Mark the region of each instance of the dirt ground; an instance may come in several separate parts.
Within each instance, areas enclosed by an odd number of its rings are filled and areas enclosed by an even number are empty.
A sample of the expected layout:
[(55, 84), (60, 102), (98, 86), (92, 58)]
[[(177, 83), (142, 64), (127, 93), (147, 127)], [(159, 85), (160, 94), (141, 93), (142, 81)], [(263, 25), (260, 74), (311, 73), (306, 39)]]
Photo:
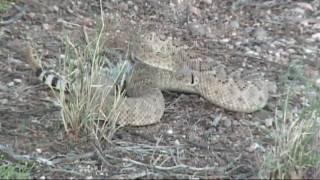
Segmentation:
[[(0, 41), (0, 144), (9, 146), (18, 154), (25, 154), (35, 157), (42, 157), (57, 162), (52, 166), (39, 163), (31, 171), (31, 177), (61, 178), (65, 177), (100, 178), (200, 178), (257, 178), (263, 159), (263, 155), (274, 142), (268, 135), (273, 126), (269, 121), (275, 117), (275, 111), (284, 110), (281, 104), (286, 95), (281, 88), (281, 81), (292, 63), (302, 64), (305, 75), (313, 81), (319, 84), (320, 1), (300, 1), (202, 0), (198, 1), (168, 0), (161, 1), (151, 0), (128, 1), (124, 0), (103, 1), (102, 6), (106, 17), (117, 17), (129, 27), (140, 27), (146, 30), (155, 30), (181, 38), (186, 44), (207, 49), (210, 57), (229, 66), (245, 69), (249, 72), (264, 72), (267, 79), (278, 83), (278, 90), (270, 99), (267, 106), (263, 110), (249, 114), (230, 112), (211, 104), (197, 95), (165, 92), (166, 108), (164, 116), (159, 124), (137, 128), (127, 127), (117, 131), (111, 143), (103, 143), (101, 149), (106, 151), (100, 152), (91, 139), (86, 136), (76, 139), (68, 137), (65, 133), (58, 109), (52, 105), (53, 94), (32, 76), (32, 72), (19, 52), (22, 42), (32, 41), (41, 54), (43, 63), (53, 68), (63, 52), (63, 37), (67, 34), (82, 39), (81, 30), (84, 26), (89, 29), (95, 27), (100, 15), (100, 6), (98, 0), (55, 0), (28, 0), (14, 2), (5, 12), (1, 12)], [(298, 108), (303, 106), (303, 97), (298, 96), (290, 105)]]

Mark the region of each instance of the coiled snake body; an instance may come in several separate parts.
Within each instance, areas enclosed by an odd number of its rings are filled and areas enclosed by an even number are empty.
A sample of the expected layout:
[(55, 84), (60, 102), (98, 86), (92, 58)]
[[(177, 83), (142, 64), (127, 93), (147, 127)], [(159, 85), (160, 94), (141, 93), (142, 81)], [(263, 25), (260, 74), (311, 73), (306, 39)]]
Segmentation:
[[(136, 59), (130, 79), (127, 88), (127, 96), (120, 105), (116, 107), (113, 118), (118, 118), (118, 123), (124, 125), (141, 126), (153, 124), (159, 122), (165, 110), (164, 98), (160, 90), (165, 90), (194, 93), (200, 95), (212, 103), (228, 110), (232, 111), (250, 113), (259, 110), (265, 106), (269, 97), (269, 90), (270, 83), (262, 79), (249, 81), (241, 79), (237, 74), (227, 74), (224, 66), (218, 65), (214, 65), (210, 62), (199, 59), (197, 54), (184, 48), (175, 47), (170, 39), (162, 40), (153, 33), (149, 33), (143, 37), (141, 43), (134, 51), (134, 55)], [(33, 69), (41, 79), (45, 83), (59, 89), (67, 87), (62, 79), (56, 78), (54, 74), (43, 70), (40, 66), (37, 66), (32, 57), (30, 48), (26, 51), (26, 57), (31, 65), (33, 63)], [(112, 104), (112, 95), (107, 103)]]

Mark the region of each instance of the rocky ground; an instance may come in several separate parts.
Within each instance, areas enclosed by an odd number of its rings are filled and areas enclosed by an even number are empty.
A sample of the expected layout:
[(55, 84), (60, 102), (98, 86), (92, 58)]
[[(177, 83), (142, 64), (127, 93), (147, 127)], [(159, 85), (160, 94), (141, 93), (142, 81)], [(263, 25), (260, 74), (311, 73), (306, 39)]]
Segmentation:
[[(42, 157), (55, 164), (38, 163), (31, 170), (31, 177), (61, 178), (65, 177), (124, 178), (128, 177), (145, 178), (166, 178), (170, 177), (195, 178), (199, 177), (206, 178), (228, 177), (237, 178), (254, 178), (259, 177), (264, 155), (275, 142), (270, 136), (278, 112), (284, 111), (283, 102), (287, 95), (283, 84), (293, 79), (288, 73), (293, 65), (300, 67), (301, 73), (316, 86), (320, 85), (319, 67), (320, 17), (320, 1), (293, 1), (209, 0), (191, 1), (175, 0), (142, 0), (130, 1), (122, 0), (102, 1), (102, 8), (106, 18), (116, 18), (125, 25), (118, 30), (125, 32), (131, 27), (139, 27), (145, 30), (157, 30), (164, 34), (181, 38), (187, 45), (208, 49), (208, 56), (227, 65), (252, 71), (264, 72), (269, 80), (277, 82), (278, 88), (276, 93), (272, 95), (267, 106), (263, 110), (249, 114), (229, 112), (211, 104), (197, 95), (165, 92), (166, 106), (165, 114), (160, 123), (152, 126), (137, 128), (124, 128), (117, 131), (112, 142), (104, 144), (99, 148), (86, 136), (76, 139), (66, 136), (57, 108), (52, 105), (53, 94), (37, 81), (26, 62), (19, 52), (23, 43), (30, 40), (42, 56), (42, 61), (46, 66), (53, 67), (64, 52), (63, 37), (67, 34), (74, 39), (83, 39), (82, 28), (93, 29), (98, 25), (100, 14), (100, 2), (96, 0), (58, 0), (54, 1), (46, 0), (11, 1), (8, 7), (0, 12), (0, 145), (10, 145), (16, 154), (25, 154), (35, 157)], [(297, 95), (289, 102), (292, 109), (301, 109), (308, 104), (300, 86), (296, 86)], [(317, 176), (311, 168), (309, 176)], [(104, 149), (103, 153), (97, 149)]]

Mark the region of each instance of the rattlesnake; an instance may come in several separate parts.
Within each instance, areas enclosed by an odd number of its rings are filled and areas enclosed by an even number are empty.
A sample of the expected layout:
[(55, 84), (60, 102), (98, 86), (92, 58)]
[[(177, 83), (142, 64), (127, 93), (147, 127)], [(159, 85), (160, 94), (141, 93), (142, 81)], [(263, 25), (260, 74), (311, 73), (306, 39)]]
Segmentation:
[[(122, 101), (121, 105), (117, 106), (114, 115), (110, 118), (118, 118), (119, 124), (125, 125), (140, 126), (152, 124), (159, 122), (164, 112), (165, 107), (164, 100), (161, 90), (168, 90), (182, 92), (188, 92), (198, 94), (214, 104), (231, 111), (250, 113), (258, 110), (262, 108), (266, 105), (269, 95), (270, 87), (270, 82), (259, 79), (250, 81), (241, 79), (237, 72), (229, 75), (223, 65), (217, 65), (201, 58), (202, 55), (182, 46), (176, 47), (170, 38), (163, 40), (154, 33), (148, 33), (142, 37), (138, 45), (134, 50), (134, 55), (135, 61), (130, 79), (127, 86), (127, 97)], [(65, 80), (50, 71), (44, 71), (34, 60), (31, 47), (25, 50), (26, 58), (33, 68), (40, 80), (55, 88), (66, 90), (68, 86)], [(113, 101), (111, 95), (106, 102), (112, 105)], [(112, 84), (112, 80), (107, 82)]]

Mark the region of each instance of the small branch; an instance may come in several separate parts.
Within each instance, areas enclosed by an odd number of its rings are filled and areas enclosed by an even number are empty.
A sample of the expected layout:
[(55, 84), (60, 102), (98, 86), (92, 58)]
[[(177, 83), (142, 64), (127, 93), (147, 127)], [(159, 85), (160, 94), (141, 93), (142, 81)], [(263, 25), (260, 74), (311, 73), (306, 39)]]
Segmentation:
[(10, 160), (21, 163), (33, 163), (37, 162), (41, 164), (43, 164), (49, 166), (53, 166), (54, 164), (53, 162), (47, 159), (41, 157), (37, 157), (26, 155), (22, 155), (16, 154), (12, 151), (14, 150), (10, 148), (0, 144), (0, 151), (4, 156)]
[(95, 150), (99, 158), (107, 165), (111, 166), (111, 165), (105, 158), (100, 151), (95, 145), (94, 148), (95, 146)]
[(69, 157), (58, 159), (52, 161), (53, 165), (59, 164), (65, 162), (76, 161), (76, 160), (89, 158), (95, 155), (95, 153), (93, 152), (88, 152), (90, 153), (86, 153), (81, 155), (70, 155)]
[(151, 172), (142, 171), (142, 172), (127, 174), (113, 175), (115, 176), (108, 177), (108, 179), (136, 179), (145, 177), (151, 174)]
[(51, 172), (59, 172), (69, 174), (76, 175), (77, 176), (84, 177), (84, 175), (78, 172), (70, 170), (62, 169), (50, 169)]
[(216, 167), (199, 167), (201, 168), (190, 166), (183, 164), (178, 165), (174, 166), (165, 167), (153, 165), (150, 165), (140, 162), (130, 159), (126, 158), (123, 158), (124, 163), (125, 162), (128, 162), (133, 163), (133, 164), (142, 166), (159, 170), (167, 171), (170, 170), (176, 170), (183, 169), (187, 171), (217, 171), (221, 171), (224, 170)]
[(0, 26), (5, 26), (10, 24), (13, 23), (18, 20), (24, 15), (25, 15), (28, 9), (28, 6), (26, 5), (25, 4), (22, 8), (15, 5), (13, 6), (20, 12), (16, 14), (8, 19), (9, 20), (0, 21)]
[(87, 31), (85, 26), (82, 26), (82, 32), (83, 32), (86, 43), (88, 46), (90, 44), (89, 35), (88, 37)]

